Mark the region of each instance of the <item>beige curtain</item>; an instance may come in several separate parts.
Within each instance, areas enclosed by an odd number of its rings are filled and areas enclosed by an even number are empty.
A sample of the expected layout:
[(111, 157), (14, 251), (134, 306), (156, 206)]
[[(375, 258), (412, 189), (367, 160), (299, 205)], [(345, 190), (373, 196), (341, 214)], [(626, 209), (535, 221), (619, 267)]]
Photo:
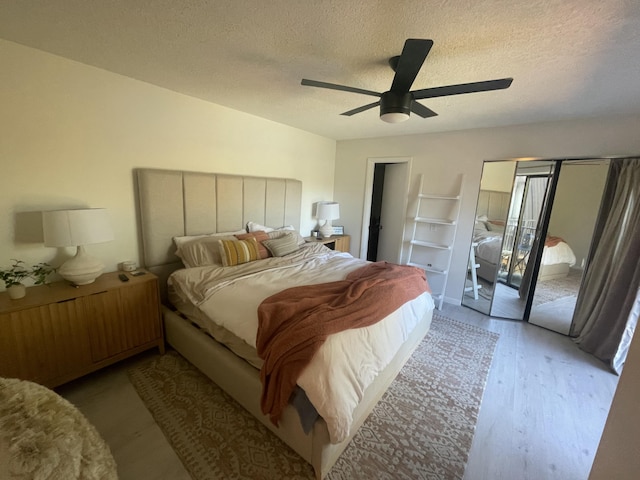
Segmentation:
[(640, 158), (612, 160), (598, 223), (595, 231), (591, 257), (577, 302), (570, 334), (581, 348), (607, 363), (619, 374), (625, 359), (629, 341), (635, 327), (631, 313), (640, 287)]

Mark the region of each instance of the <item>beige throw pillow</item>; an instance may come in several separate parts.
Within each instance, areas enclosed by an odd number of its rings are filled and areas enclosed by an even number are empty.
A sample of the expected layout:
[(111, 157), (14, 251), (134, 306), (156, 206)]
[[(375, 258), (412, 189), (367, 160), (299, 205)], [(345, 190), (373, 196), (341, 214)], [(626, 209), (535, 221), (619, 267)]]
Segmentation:
[(281, 257), (297, 251), (300, 247), (296, 238), (295, 231), (284, 235), (278, 238), (262, 241), (263, 245), (269, 250), (274, 257)]

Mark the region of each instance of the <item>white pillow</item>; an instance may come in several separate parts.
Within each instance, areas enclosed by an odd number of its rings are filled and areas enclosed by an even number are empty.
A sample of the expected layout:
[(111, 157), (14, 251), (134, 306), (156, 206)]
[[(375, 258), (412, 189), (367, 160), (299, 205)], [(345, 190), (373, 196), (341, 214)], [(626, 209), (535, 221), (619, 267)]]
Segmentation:
[(199, 235), (174, 237), (173, 239), (176, 246), (176, 250), (175, 254), (180, 258), (186, 268), (209, 265), (222, 265), (222, 259), (220, 255), (217, 240), (221, 239), (236, 240), (235, 234), (241, 234), (246, 233), (244, 229), (232, 232), (227, 232)]
[(305, 244), (304, 237), (298, 233), (292, 225), (283, 226), (278, 228), (269, 227), (255, 222), (249, 221), (247, 224), (247, 231), (250, 233), (254, 232), (261, 231), (267, 232), (271, 239), (279, 238), (288, 233), (292, 232), (296, 235), (297, 243), (299, 245)]
[(268, 233), (278, 230), (291, 230), (295, 231), (295, 228), (291, 225), (289, 225), (277, 228), (265, 226), (256, 222), (249, 221), (247, 224), (247, 231), (250, 233), (258, 231), (264, 231)]

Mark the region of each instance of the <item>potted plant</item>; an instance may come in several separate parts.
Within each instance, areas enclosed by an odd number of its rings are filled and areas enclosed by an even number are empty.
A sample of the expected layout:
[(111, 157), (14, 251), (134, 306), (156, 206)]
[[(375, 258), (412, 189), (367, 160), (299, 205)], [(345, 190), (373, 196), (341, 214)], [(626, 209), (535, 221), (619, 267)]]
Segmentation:
[(30, 277), (36, 285), (44, 284), (48, 275), (55, 272), (55, 268), (46, 263), (39, 263), (30, 268), (23, 261), (12, 259), (12, 267), (0, 269), (0, 278), (4, 283), (10, 298), (15, 299), (23, 298), (26, 293), (26, 288), (22, 281)]

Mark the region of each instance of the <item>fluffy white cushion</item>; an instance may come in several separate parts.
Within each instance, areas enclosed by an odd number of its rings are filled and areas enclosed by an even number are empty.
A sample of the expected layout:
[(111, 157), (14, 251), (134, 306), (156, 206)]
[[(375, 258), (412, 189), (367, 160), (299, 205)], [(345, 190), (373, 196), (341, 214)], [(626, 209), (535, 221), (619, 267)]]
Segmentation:
[(75, 406), (51, 390), (34, 383), (16, 379), (0, 378), (0, 479), (11, 479), (117, 480), (118, 476), (115, 462), (109, 448), (97, 431)]

